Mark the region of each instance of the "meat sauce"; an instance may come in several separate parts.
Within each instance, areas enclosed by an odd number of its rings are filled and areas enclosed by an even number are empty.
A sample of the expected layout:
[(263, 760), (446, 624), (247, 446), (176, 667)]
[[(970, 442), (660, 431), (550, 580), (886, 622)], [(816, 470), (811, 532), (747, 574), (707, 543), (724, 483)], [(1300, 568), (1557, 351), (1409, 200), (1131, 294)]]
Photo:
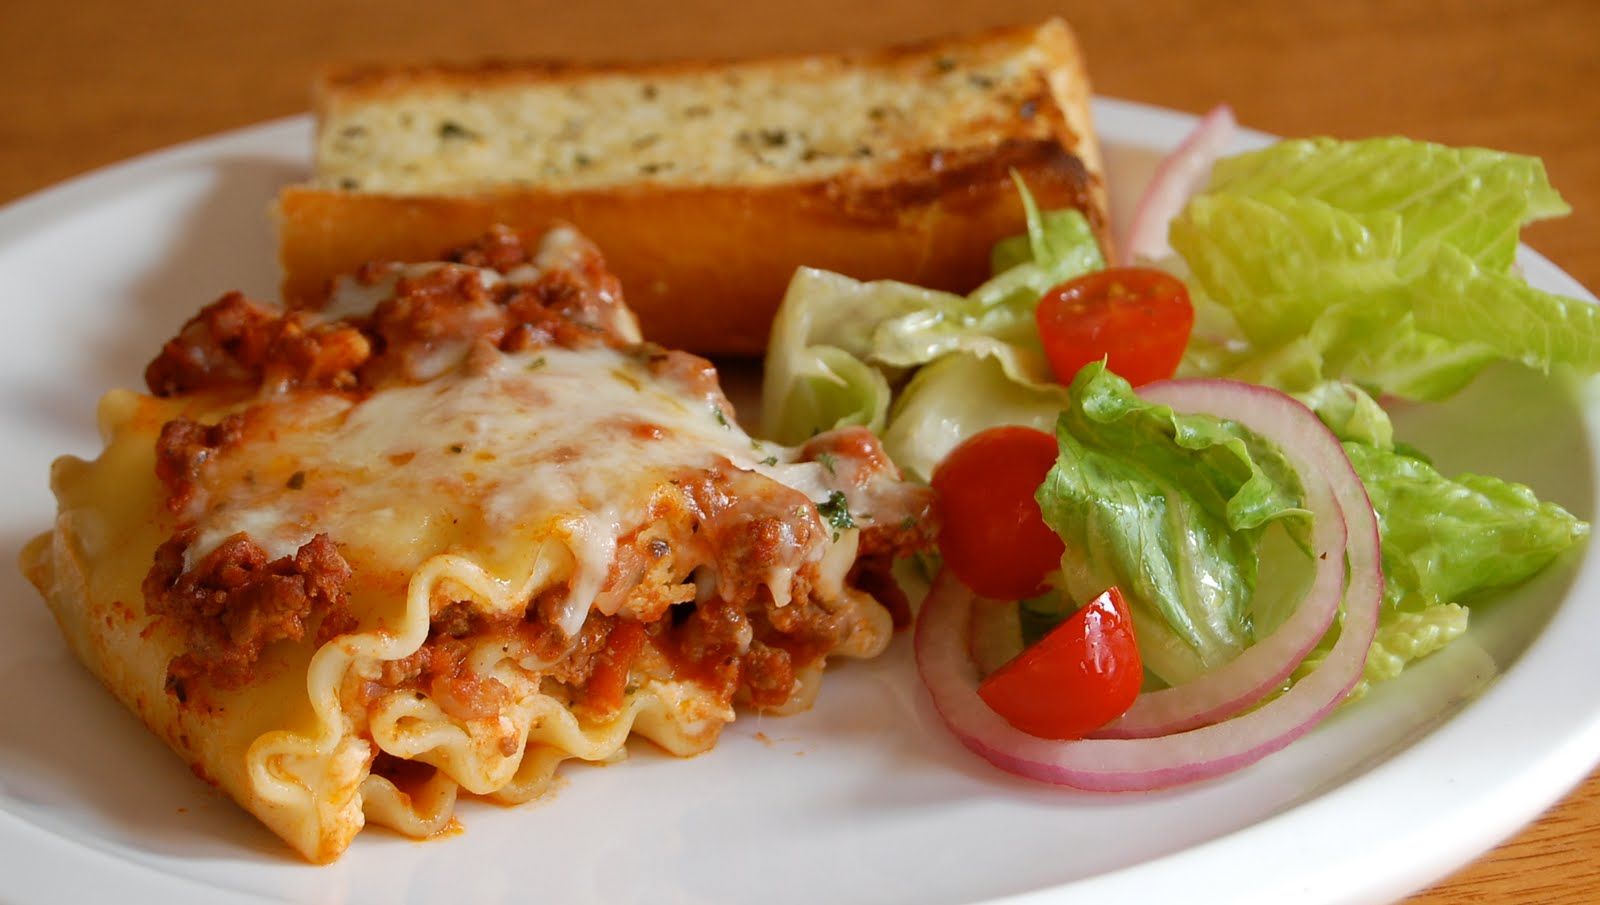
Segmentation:
[(154, 564), (142, 584), (148, 612), (171, 619), (185, 629), (187, 651), (169, 663), (167, 689), (182, 703), (196, 678), (217, 689), (236, 689), (250, 682), (263, 649), (274, 641), (303, 639), (311, 623), (316, 622), (319, 643), (355, 628), (346, 604), (351, 569), (327, 535), (319, 534), (292, 555), (271, 560), (263, 549), (243, 534), (231, 536), (187, 570), (184, 557), (193, 536), (184, 531), (157, 548)]
[[(523, 617), (490, 619), (465, 602), (450, 604), (434, 616), (431, 636), (413, 656), (385, 665), (380, 681), (366, 691), (369, 699), (390, 690), (408, 688), (429, 693), (452, 718), (471, 719), (496, 712), (506, 690), (495, 679), (477, 683), (462, 680), (462, 665), (474, 645), (498, 645), (509, 658), (557, 659), (546, 676), (564, 688), (575, 708), (601, 721), (620, 710), (631, 687), (646, 677), (667, 675), (696, 682), (723, 704), (739, 699), (764, 710), (782, 707), (797, 689), (797, 674), (835, 649), (850, 629), (844, 617), (814, 596), (815, 564), (799, 567), (787, 603), (780, 606), (760, 579), (785, 563), (785, 553), (823, 530), (814, 507), (797, 507), (788, 487), (750, 487), (739, 493), (739, 483), (769, 480), (737, 470), (706, 470), (670, 481), (650, 513), (654, 521), (622, 538), (605, 591), (625, 592), (627, 617), (590, 613), (577, 638), (568, 640), (552, 627), (550, 615), (560, 592), (532, 601)], [(892, 613), (906, 609), (905, 599), (888, 571), (894, 557), (926, 546), (925, 535), (908, 520), (864, 529), (860, 547), (877, 551), (852, 571), (846, 585), (882, 594)], [(704, 565), (717, 575), (716, 593), (698, 601), (694, 573)]]
[[(321, 534), (289, 556), (272, 559), (246, 535), (234, 535), (185, 569), (192, 534), (184, 514), (202, 510), (206, 465), (238, 442), (252, 414), (251, 398), (303, 389), (332, 390), (359, 398), (382, 387), (426, 380), (440, 351), (469, 346), (520, 352), (551, 345), (579, 349), (599, 344), (629, 351), (656, 377), (693, 389), (731, 419), (714, 367), (702, 358), (634, 342), (619, 286), (591, 246), (579, 241), (549, 262), (542, 253), (532, 281), (485, 281), (473, 269), (442, 267), (399, 275), (392, 294), (367, 312), (330, 320), (314, 309), (276, 310), (231, 292), (186, 323), (145, 371), (151, 393), (166, 397), (205, 393), (238, 394), (242, 409), (211, 426), (179, 417), (162, 428), (155, 469), (179, 529), (158, 551), (144, 585), (148, 611), (181, 627), (187, 650), (169, 664), (168, 690), (183, 702), (196, 682), (227, 690), (251, 683), (265, 647), (315, 631), (319, 642), (356, 628), (344, 603), (351, 572), (335, 541)], [(603, 594), (627, 604), (590, 615), (576, 638), (564, 637), (549, 616), (554, 601), (531, 600), (524, 615), (490, 619), (466, 603), (447, 604), (434, 615), (428, 640), (410, 657), (384, 664), (365, 695), (408, 689), (427, 694), (456, 720), (491, 719), (512, 701), (506, 685), (468, 669), (470, 653), (488, 640), (553, 663), (544, 678), (564, 688), (575, 708), (601, 719), (618, 711), (643, 673), (664, 671), (700, 684), (726, 702), (737, 697), (763, 709), (781, 706), (796, 691), (796, 675), (837, 647), (848, 627), (812, 593), (816, 566), (785, 561), (817, 543), (827, 529), (808, 497), (766, 476), (729, 466), (686, 472), (665, 489), (648, 525), (622, 537)], [(843, 475), (879, 512), (905, 515), (862, 529), (859, 560), (845, 582), (885, 601), (901, 625), (910, 611), (887, 571), (894, 558), (929, 544), (929, 491), (901, 483), (876, 438), (863, 429), (846, 429), (814, 438), (801, 457), (847, 468)], [(448, 255), (456, 263), (526, 274), (536, 257), (513, 231), (498, 230)], [(789, 598), (778, 605), (763, 582), (785, 568), (795, 575)], [(392, 265), (371, 265), (356, 276), (369, 286), (396, 276)], [(661, 427), (642, 421), (629, 429), (643, 443), (660, 436)], [(717, 576), (714, 592), (703, 594), (694, 577), (703, 566)]]
[[(394, 294), (368, 314), (328, 321), (315, 309), (279, 310), (232, 291), (190, 319), (145, 370), (146, 383), (154, 395), (166, 397), (203, 391), (308, 388), (369, 391), (392, 382), (427, 378), (418, 374), (417, 362), (430, 359), (442, 345), (480, 341), (508, 351), (523, 351), (551, 344), (576, 349), (592, 344), (631, 345), (618, 326), (632, 319), (624, 306), (620, 287), (593, 246), (581, 243), (555, 268), (541, 271), (531, 282), (501, 282), (485, 287), (472, 269), (443, 267), (397, 279)], [(529, 265), (531, 257), (515, 233), (503, 228), (446, 255), (448, 260), (462, 264), (490, 263), (502, 273)], [(357, 282), (372, 285), (389, 276), (397, 265), (370, 265), (357, 274)]]
[(693, 681), (724, 705), (739, 698), (762, 710), (782, 707), (796, 690), (796, 672), (821, 660), (842, 638), (838, 616), (807, 598), (778, 609), (769, 599), (738, 605), (714, 597), (702, 603), (678, 604), (664, 618), (647, 623), (626, 617), (591, 614), (578, 638), (568, 643), (539, 618), (490, 619), (463, 602), (450, 605), (435, 617), (429, 639), (411, 656), (383, 664), (379, 677), (364, 690), (368, 702), (388, 692), (407, 689), (425, 693), (448, 715), (461, 721), (494, 717), (510, 700), (509, 689), (496, 679), (475, 676), (464, 666), (474, 648), (494, 644), (510, 655), (562, 652), (560, 659), (545, 676), (562, 687), (575, 710), (600, 722), (618, 713), (638, 683), (651, 677)]

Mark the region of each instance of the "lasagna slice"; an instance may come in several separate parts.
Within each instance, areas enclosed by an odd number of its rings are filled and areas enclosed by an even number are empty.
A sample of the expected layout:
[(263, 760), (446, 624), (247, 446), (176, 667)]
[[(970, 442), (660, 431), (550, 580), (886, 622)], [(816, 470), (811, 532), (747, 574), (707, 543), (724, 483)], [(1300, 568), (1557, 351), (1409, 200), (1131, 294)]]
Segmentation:
[(504, 230), (432, 264), (372, 265), (341, 281), (322, 308), (281, 310), (230, 293), (194, 317), (147, 368), (148, 394), (113, 390), (99, 406), (105, 449), (97, 460), (59, 459), (51, 475), (61, 511), (54, 530), (27, 546), (22, 560), (80, 659), (182, 757), (313, 862), (336, 859), (367, 820), (422, 837), (445, 827), (459, 791), (512, 803), (540, 795), (563, 759), (613, 760), (634, 732), (681, 756), (707, 750), (739, 704), (775, 713), (808, 707), (828, 656), (870, 657), (883, 650), (906, 603), (888, 573), (895, 558), (927, 545), (929, 492), (901, 480), (874, 437), (859, 428), (821, 434), (797, 450), (754, 440), (739, 428), (708, 361), (645, 343), (596, 249), (570, 228), (555, 228), (532, 249)]

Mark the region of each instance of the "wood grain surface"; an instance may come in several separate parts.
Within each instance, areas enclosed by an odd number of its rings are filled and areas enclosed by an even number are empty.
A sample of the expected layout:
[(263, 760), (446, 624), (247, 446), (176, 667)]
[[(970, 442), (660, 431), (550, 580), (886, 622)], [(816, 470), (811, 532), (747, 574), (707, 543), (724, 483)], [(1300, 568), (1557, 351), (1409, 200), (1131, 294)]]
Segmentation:
[[(1386, 2), (1355, 0), (1327, 3), (1113, 0), (1047, 3), (1030, 0), (862, 0), (705, 2), (420, 2), (416, 0), (276, 0), (270, 3), (5, 0), (0, 18), (0, 203), (140, 152), (307, 109), (307, 83), (318, 64), (336, 60), (556, 56), (590, 60), (701, 57), (865, 46), (1059, 14), (1081, 35), (1097, 93), (1197, 112), (1227, 100), (1246, 125), (1278, 134), (1355, 136), (1394, 133), (1458, 144), (1477, 144), (1540, 155), (1576, 213), (1529, 229), (1526, 240), (1592, 289), (1600, 289), (1600, 68), (1600, 1)], [(1412, 900), (1421, 903), (1600, 903), (1600, 778), (1598, 773), (1528, 829)]]

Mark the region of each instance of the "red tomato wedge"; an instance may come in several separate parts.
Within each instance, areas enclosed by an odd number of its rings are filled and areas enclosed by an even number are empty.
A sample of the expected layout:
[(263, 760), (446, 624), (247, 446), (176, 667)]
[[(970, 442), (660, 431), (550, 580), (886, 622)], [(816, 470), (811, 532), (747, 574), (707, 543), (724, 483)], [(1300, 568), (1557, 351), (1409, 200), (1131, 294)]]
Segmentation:
[(1186, 288), (1180, 280), (1160, 270), (1141, 268), (1112, 268), (1086, 274), (1055, 287), (1044, 295), (1035, 312), (1043, 346), (1057, 380), (1068, 385), (1084, 365), (1106, 358), (1108, 369), (1137, 386), (1174, 375), (1193, 327), (1194, 311)]
[(1135, 641), (1130, 614), (1119, 590), (1113, 586), (1071, 616), (1051, 632), (983, 680), (977, 692), (986, 704), (1015, 728), (1036, 737), (1052, 739), (1078, 739), (1102, 727), (1127, 711), (1139, 694), (1143, 679), (1142, 660)]
[(937, 494), (936, 507), (940, 524), (938, 544), (946, 565), (964, 585), (980, 596), (1014, 601), (1042, 593), (1046, 576), (1057, 568), (1065, 548), (1059, 536), (1045, 524), (1034, 495), (1057, 457), (1057, 443), (1053, 436), (1028, 427), (1004, 426), (977, 433), (955, 448), (937, 467), (930, 482)]

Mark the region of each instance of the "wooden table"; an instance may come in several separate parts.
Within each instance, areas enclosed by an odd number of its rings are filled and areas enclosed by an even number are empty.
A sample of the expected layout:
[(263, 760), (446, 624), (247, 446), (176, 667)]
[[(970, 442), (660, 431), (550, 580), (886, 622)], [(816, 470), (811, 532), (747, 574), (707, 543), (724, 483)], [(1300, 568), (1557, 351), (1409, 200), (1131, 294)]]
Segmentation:
[[(739, 54), (870, 45), (1062, 13), (1079, 30), (1099, 93), (1193, 111), (1227, 100), (1248, 126), (1282, 134), (1363, 135), (1394, 132), (1456, 144), (1480, 144), (1539, 155), (1577, 213), (1528, 230), (1527, 240), (1592, 289), (1600, 285), (1600, 110), (1600, 4), (1589, 0), (1394, 3), (1371, 0), (1307, 3), (1104, 0), (1051, 3), (1032, 0), (918, 0), (791, 2), (777, 0), (583, 3), (276, 0), (270, 3), (9, 0), (0, 16), (0, 203), (89, 169), (182, 140), (305, 110), (310, 73), (324, 60), (532, 55), (632, 59)], [(1600, 901), (1600, 773), (1533, 826), (1414, 901), (1425, 903), (1588, 903)]]

